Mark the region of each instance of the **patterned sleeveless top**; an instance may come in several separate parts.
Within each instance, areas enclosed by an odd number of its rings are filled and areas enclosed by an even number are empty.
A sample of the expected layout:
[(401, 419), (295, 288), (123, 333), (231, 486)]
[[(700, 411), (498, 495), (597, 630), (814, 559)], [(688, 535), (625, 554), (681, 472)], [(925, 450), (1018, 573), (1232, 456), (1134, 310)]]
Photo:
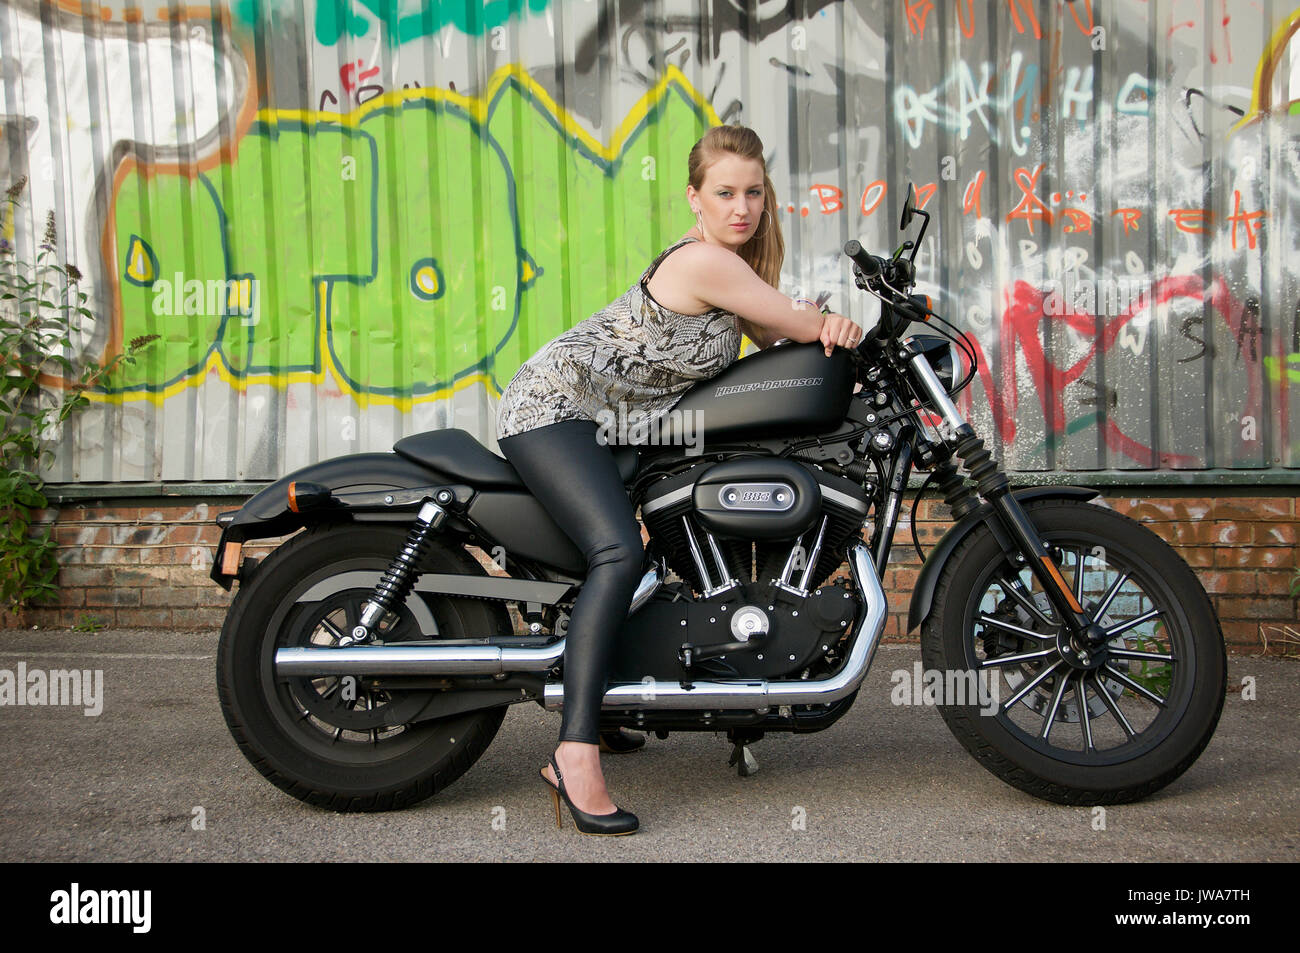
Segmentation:
[(601, 412), (648, 421), (665, 414), (693, 383), (717, 375), (739, 357), (741, 335), (736, 314), (716, 308), (700, 315), (684, 315), (662, 307), (650, 294), (645, 285), (666, 256), (688, 242), (700, 240), (688, 237), (663, 250), (631, 288), (605, 307), (548, 342), (515, 373), (502, 394), (497, 413), (497, 440), (568, 419), (601, 420)]

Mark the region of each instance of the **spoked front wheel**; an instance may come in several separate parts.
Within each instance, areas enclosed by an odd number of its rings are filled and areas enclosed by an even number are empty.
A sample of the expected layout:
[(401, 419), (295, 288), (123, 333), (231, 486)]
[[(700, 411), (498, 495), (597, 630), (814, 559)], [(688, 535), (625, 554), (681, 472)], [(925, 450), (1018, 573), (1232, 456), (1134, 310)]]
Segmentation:
[(987, 528), (980, 527), (955, 550), (938, 584), (935, 606), (923, 631), (923, 654), (927, 667), (944, 672), (948, 685), (971, 689), (962, 697), (945, 697), (939, 708), (949, 728), (978, 761), (1006, 782), (1044, 799), (1067, 804), (1123, 803), (1143, 798), (1181, 776), (1205, 748), (1218, 722), (1226, 687), (1226, 654), (1214, 608), (1191, 570), (1163, 540), (1125, 516), (1092, 505), (1070, 501), (1046, 501), (1024, 507), (1079, 602), (1104, 629), (1109, 641), (1082, 660), (1060, 650), (1063, 624), (1031, 571), (1008, 560)]

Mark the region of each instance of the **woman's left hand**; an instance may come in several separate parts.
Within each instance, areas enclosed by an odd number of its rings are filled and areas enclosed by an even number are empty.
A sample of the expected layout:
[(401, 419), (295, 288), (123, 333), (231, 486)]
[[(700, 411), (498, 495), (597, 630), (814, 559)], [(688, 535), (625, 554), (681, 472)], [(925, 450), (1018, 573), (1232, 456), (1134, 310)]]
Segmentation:
[(852, 349), (862, 340), (862, 330), (857, 324), (845, 316), (831, 312), (824, 315), (824, 320), (820, 336), (820, 340), (825, 349), (826, 356), (831, 357), (834, 347), (839, 346)]

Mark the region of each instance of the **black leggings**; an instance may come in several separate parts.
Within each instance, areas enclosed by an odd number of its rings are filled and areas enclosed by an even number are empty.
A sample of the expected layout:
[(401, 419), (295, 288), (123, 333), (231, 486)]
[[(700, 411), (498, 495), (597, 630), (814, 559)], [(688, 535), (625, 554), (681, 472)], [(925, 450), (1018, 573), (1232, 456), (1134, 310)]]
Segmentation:
[(610, 447), (596, 441), (597, 425), (590, 420), (566, 420), (498, 440), (499, 447), (531, 492), (587, 559), (587, 574), (569, 620), (564, 657), (564, 703), (559, 740), (598, 744), (599, 718), (616, 636), (626, 616), (639, 579), (643, 556), (641, 532)]

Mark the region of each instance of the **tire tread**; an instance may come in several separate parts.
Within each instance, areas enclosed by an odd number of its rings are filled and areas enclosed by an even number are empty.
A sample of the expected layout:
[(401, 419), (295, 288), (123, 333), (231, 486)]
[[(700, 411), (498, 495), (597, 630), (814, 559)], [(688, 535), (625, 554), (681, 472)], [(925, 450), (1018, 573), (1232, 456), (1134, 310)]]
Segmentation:
[[(1033, 796), (1055, 803), (1080, 806), (1124, 804), (1143, 799), (1164, 787), (1181, 775), (1197, 760), (1209, 743), (1222, 711), (1226, 689), (1226, 667), (1225, 663), (1210, 727), (1188, 753), (1171, 767), (1144, 783), (1105, 789), (1072, 788), (1050, 781), (1015, 763), (987, 741), (975, 722), (981, 716), (961, 707), (939, 705), (940, 713), (953, 735), (980, 765), (1008, 784)], [(922, 648), (925, 667), (944, 668), (947, 664), (943, 656), (941, 620), (951, 589), (957, 583), (958, 569), (969, 551), (980, 543), (981, 533), (970, 534), (953, 552), (936, 587), (932, 611), (923, 628)], [(1206, 613), (1217, 632), (1221, 632), (1220, 622), (1212, 602), (1197, 582), (1197, 597), (1200, 605), (1189, 611)], [(1152, 545), (1158, 544), (1180, 559), (1167, 543), (1125, 514), (1093, 507), (1150, 535)], [(1059, 501), (1042, 501), (1025, 506), (1027, 514)]]

